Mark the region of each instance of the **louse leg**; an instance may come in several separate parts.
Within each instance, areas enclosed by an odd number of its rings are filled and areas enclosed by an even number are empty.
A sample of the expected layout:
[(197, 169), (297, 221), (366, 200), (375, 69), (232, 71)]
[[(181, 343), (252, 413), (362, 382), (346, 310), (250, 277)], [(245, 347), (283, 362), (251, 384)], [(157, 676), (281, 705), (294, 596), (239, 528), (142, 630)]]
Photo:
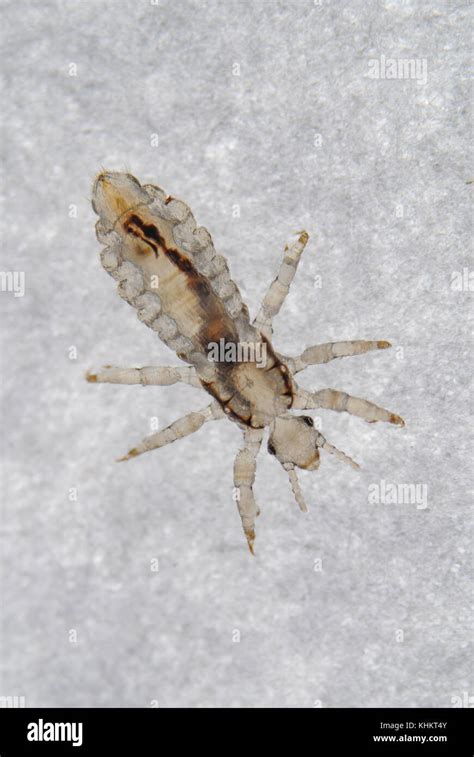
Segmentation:
[(294, 358), (288, 357), (283, 357), (284, 362), (288, 365), (290, 371), (294, 374), (299, 372), (311, 365), (327, 363), (332, 360), (348, 356), (360, 355), (369, 351), (389, 348), (392, 345), (387, 341), (373, 341), (357, 340), (355, 341), (346, 341), (320, 344), (308, 348), (300, 355)]
[(405, 426), (403, 419), (399, 416), (366, 400), (351, 396), (344, 392), (331, 389), (325, 389), (315, 392), (310, 392), (304, 389), (298, 387), (296, 393), (292, 408), (299, 409), (313, 409), (318, 408), (331, 409), (340, 412), (344, 411), (350, 414), (364, 419), (369, 422), (383, 421), (400, 426)]
[(203, 424), (209, 421), (225, 417), (220, 405), (216, 402), (212, 402), (211, 404), (199, 411), (189, 413), (189, 414), (178, 419), (162, 430), (145, 438), (142, 442), (132, 449), (124, 456), (118, 459), (118, 462), (125, 461), (144, 453), (164, 446), (191, 434), (200, 429)]
[(308, 233), (304, 231), (298, 234), (297, 240), (293, 243), (285, 247), (284, 258), (276, 278), (274, 279), (265, 295), (253, 324), (260, 333), (268, 339), (270, 339), (272, 334), (272, 320), (278, 313), (288, 293), (299, 263), (300, 258), (309, 238)]
[(261, 444), (264, 430), (247, 428), (244, 433), (244, 447), (238, 452), (234, 462), (234, 485), (238, 492), (237, 504), (243, 528), (248, 544), (250, 552), (254, 555), (253, 545), (255, 540), (255, 519), (259, 513), (252, 489), (255, 480), (256, 460)]
[(103, 367), (97, 372), (93, 373), (89, 372), (86, 375), (86, 381), (93, 383), (103, 383), (149, 385), (170, 385), (181, 382), (197, 387), (201, 387), (201, 385), (194, 368), (190, 366), (154, 367), (155, 366), (136, 368), (124, 368), (107, 365)]

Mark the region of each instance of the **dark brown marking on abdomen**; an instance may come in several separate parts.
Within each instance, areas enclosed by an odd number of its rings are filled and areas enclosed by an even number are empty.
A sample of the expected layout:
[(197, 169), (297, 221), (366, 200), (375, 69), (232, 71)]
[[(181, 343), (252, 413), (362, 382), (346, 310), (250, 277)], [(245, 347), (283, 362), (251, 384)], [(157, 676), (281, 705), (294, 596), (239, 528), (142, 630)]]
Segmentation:
[(213, 291), (206, 277), (197, 270), (190, 259), (176, 249), (167, 247), (165, 240), (154, 224), (145, 222), (134, 212), (124, 225), (125, 230), (141, 240), (153, 249), (157, 258), (160, 249), (179, 271), (185, 275), (187, 287), (196, 294), (203, 312), (203, 324), (198, 333), (197, 340), (207, 354), (210, 342), (218, 342), (221, 338), (228, 342), (238, 342), (238, 336), (233, 323), (218, 296)]

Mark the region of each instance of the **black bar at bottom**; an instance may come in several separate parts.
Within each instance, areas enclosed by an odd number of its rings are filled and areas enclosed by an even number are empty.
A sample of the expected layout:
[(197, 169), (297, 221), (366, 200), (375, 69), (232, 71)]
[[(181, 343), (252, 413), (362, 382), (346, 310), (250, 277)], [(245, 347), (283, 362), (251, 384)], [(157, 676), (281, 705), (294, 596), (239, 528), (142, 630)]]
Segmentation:
[(470, 757), (474, 754), (473, 719), (470, 709), (238, 709), (93, 709), (13, 708), (0, 710), (0, 757), (16, 757), (23, 755), (77, 755), (126, 753), (148, 755), (186, 749), (222, 752), (242, 748), (244, 755), (261, 743), (267, 754), (273, 745), (281, 748), (283, 739), (289, 737), (295, 751), (302, 749), (311, 756), (331, 754), (332, 750), (372, 755), (448, 755), (452, 757)]

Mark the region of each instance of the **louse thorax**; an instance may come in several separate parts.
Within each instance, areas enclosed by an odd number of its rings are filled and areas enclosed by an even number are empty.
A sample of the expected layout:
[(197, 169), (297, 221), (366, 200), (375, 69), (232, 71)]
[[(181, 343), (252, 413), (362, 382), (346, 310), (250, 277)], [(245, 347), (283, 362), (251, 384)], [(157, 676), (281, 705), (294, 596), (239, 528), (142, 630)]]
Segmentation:
[[(241, 342), (235, 345), (227, 344), (223, 357), (228, 352), (232, 359), (217, 363), (216, 378), (211, 382), (202, 381), (204, 388), (219, 401), (228, 416), (241, 424), (255, 428), (262, 428), (271, 424), (277, 416), (286, 412), (292, 406), (294, 391), (293, 383), (287, 368), (276, 355), (269, 341), (254, 332), (255, 342), (245, 344)], [(246, 352), (250, 352), (256, 347), (259, 359), (246, 359)]]

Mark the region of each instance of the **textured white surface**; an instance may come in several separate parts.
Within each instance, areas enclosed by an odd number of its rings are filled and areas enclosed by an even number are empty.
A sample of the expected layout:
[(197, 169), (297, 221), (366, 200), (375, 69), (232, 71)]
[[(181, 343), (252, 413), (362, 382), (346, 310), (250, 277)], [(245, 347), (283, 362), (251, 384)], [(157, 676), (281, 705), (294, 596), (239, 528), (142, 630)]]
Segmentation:
[[(3, 480), (3, 660), (0, 694), (25, 696), (27, 706), (170, 706), (448, 706), (470, 689), (468, 640), (470, 459), (468, 442), (470, 358), (467, 341), (469, 291), (451, 288), (452, 273), (468, 266), (470, 173), (467, 167), (469, 100), (467, 3), (357, 2), (172, 0), (89, 2), (4, 3), (7, 28), (3, 35), (5, 54), (2, 269), (26, 272), (25, 297), (2, 291)], [(283, 470), (265, 453), (259, 457), (256, 491), (260, 507), (255, 559), (249, 556), (232, 496), (232, 463), (241, 440), (238, 428), (225, 420), (206, 425), (193, 437), (120, 466), (113, 460), (149, 432), (153, 416), (162, 426), (208, 401), (202, 392), (183, 385), (160, 388), (87, 385), (84, 371), (108, 363), (120, 365), (177, 364), (177, 359), (139, 322), (102, 269), (89, 199), (91, 182), (100, 166), (129, 171), (187, 202), (229, 264), (253, 314), (278, 267), (288, 235), (304, 228), (312, 235), (284, 309), (275, 323), (275, 348), (294, 355), (311, 344), (337, 339), (389, 339), (395, 348), (308, 369), (300, 383), (311, 389), (331, 386), (370, 399), (405, 417), (404, 430), (321, 411), (323, 434), (364, 466), (359, 474), (326, 455), (318, 472), (300, 476), (311, 511), (305, 516), (297, 508)], [(381, 481), (427, 485), (427, 509), (408, 504), (368, 504), (368, 487)], [(369, 60), (381, 57), (427, 60), (427, 81), (369, 79)], [(67, 497), (77, 487), (77, 503)]]

